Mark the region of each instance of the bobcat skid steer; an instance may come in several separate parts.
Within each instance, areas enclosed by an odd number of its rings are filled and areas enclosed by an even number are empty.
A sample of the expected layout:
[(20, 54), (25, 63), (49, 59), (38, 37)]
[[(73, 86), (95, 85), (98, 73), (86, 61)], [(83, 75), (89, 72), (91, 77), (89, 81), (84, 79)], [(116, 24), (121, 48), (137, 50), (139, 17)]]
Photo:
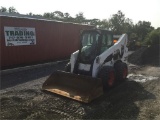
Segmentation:
[(126, 62), (127, 62), (127, 56), (128, 48), (126, 47), (128, 38), (126, 34), (122, 34), (121, 36), (116, 43), (113, 43), (113, 35), (111, 31), (95, 29), (91, 29), (93, 30), (84, 30), (81, 34), (80, 38), (81, 44), (80, 49), (75, 52), (71, 54), (70, 62), (66, 65), (66, 71), (57, 71), (52, 74), (43, 84), (42, 89), (48, 91), (64, 96), (83, 102), (87, 103), (98, 97), (104, 93), (104, 91), (105, 91), (113, 87), (116, 83), (121, 82), (125, 79), (128, 73), (128, 70)]

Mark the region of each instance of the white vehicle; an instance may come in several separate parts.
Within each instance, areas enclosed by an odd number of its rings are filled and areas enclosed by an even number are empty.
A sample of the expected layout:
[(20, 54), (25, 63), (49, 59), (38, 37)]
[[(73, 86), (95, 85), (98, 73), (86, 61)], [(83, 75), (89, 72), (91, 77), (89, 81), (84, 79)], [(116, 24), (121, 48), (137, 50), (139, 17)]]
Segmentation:
[(75, 52), (71, 54), (70, 62), (66, 65), (66, 69), (65, 72), (61, 71), (57, 71), (52, 74), (44, 83), (42, 87), (42, 89), (68, 97), (79, 101), (85, 102), (87, 103), (103, 94), (105, 91), (111, 88), (116, 84), (125, 80), (127, 76), (128, 72), (127, 64), (127, 51), (128, 53), (127, 43), (128, 39), (126, 34), (122, 34), (121, 36), (115, 44), (113, 41), (113, 35), (111, 31), (95, 29), (91, 29), (93, 30), (85, 30), (81, 33), (81, 37), (80, 38), (81, 44), (80, 49)]

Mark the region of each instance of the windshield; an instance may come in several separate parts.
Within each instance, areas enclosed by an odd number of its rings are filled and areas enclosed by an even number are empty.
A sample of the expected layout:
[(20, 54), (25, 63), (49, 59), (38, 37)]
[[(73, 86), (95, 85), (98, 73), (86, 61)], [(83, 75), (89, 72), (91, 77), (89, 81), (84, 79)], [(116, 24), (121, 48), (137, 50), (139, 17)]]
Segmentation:
[(86, 61), (91, 61), (95, 59), (97, 51), (98, 44), (98, 40), (100, 35), (98, 33), (94, 32), (89, 32), (91, 33), (84, 33), (82, 36), (82, 43), (81, 56), (81, 60), (85, 62)]
[(83, 33), (82, 42), (82, 46), (92, 46), (92, 45), (97, 43), (98, 42), (99, 34), (97, 33), (85, 33), (84, 35)]

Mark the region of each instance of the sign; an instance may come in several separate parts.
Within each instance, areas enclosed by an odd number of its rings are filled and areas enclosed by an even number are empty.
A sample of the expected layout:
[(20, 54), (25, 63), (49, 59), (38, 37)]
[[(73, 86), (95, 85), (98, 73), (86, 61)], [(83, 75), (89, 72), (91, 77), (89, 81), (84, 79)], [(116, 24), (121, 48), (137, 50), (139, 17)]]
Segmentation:
[(21, 27), (6, 27), (5, 25), (4, 30), (5, 40), (6, 46), (14, 46), (29, 45), (36, 45), (36, 37), (35, 28)]

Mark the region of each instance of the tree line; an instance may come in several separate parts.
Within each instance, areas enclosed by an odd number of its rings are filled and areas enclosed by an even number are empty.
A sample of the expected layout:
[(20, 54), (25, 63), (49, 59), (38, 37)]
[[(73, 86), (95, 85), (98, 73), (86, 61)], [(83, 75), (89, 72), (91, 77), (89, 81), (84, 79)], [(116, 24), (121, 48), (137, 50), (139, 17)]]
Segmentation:
[[(92, 25), (98, 28), (103, 29), (111, 30), (114, 34), (120, 34), (127, 33), (130, 41), (136, 41), (136, 44), (140, 45), (144, 44), (145, 45), (160, 44), (160, 28), (159, 26), (156, 30), (152, 25), (151, 27), (151, 22), (147, 21), (138, 21), (138, 22), (134, 24), (132, 20), (129, 18), (125, 17), (125, 14), (121, 11), (120, 10), (115, 14), (113, 14), (110, 18), (101, 20), (96, 18), (92, 19), (86, 19), (83, 13), (81, 12), (76, 14), (75, 17), (72, 17), (68, 12), (64, 13), (60, 11), (48, 12), (44, 13), (43, 15), (39, 14), (34, 14), (31, 12), (25, 15), (32, 16), (38, 16), (42, 17), (46, 19), (56, 20), (66, 22), (70, 22), (82, 24)], [(21, 14), (13, 7), (9, 7), (8, 9), (4, 7), (0, 7), (0, 12), (13, 13)]]

